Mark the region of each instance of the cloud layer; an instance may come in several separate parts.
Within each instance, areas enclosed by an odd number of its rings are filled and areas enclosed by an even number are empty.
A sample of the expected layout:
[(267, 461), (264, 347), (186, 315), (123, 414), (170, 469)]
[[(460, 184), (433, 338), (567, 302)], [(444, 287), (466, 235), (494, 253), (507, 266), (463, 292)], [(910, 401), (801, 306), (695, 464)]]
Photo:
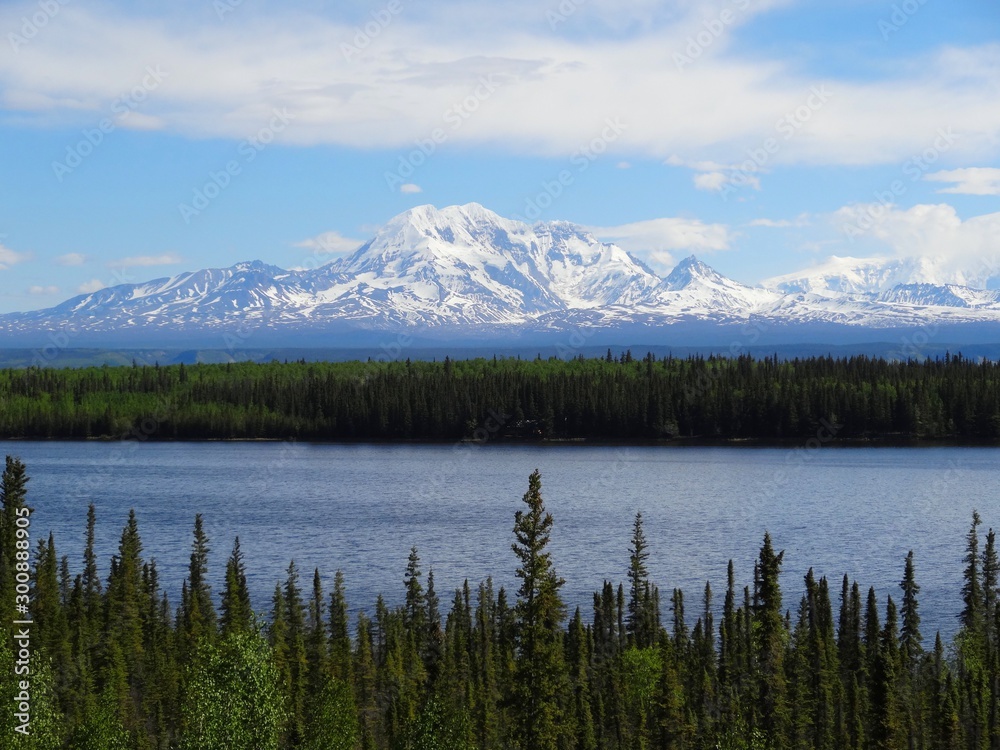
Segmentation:
[[(959, 50), (944, 48), (907, 62), (896, 73), (873, 71), (872, 79), (815, 79), (791, 58), (745, 59), (731, 50), (731, 40), (744, 24), (786, 2), (626, 2), (615, 15), (607, 3), (568, 4), (578, 9), (561, 23), (551, 17), (552, 9), (514, 3), (508, 11), (447, 3), (423, 10), (396, 3), (400, 10), (379, 22), (378, 10), (349, 22), (289, 11), (268, 17), (238, 12), (194, 27), (70, 4), (15, 53), (0, 56), (0, 86), (8, 123), (87, 126), (109, 116), (124, 127), (160, 129), (193, 137), (248, 138), (266, 126), (275, 108), (291, 113), (295, 120), (279, 137), (288, 143), (397, 148), (409, 146), (440, 127), (454, 142), (492, 145), (529, 154), (565, 155), (598, 135), (606, 117), (618, 117), (628, 128), (613, 146), (618, 152), (660, 157), (715, 158), (737, 163), (770, 136), (781, 142), (767, 165), (791, 163), (860, 165), (899, 162), (927, 147), (939, 128), (951, 127), (962, 136), (954, 152), (992, 157), (1000, 145), (1000, 43)], [(28, 5), (19, 3), (0, 11), (0, 28), (17, 29)], [(562, 31), (586, 20), (604, 23), (600, 35), (570, 35)], [(815, 87), (826, 87), (830, 101), (809, 112)], [(718, 189), (720, 174), (699, 175), (701, 189)], [(733, 17), (714, 35), (704, 36), (728, 9)], [(149, 70), (161, 71), (162, 81), (149, 86)], [(780, 122), (793, 125), (786, 139)], [(123, 106), (132, 114), (115, 120)], [(616, 32), (615, 16), (625, 24)]]

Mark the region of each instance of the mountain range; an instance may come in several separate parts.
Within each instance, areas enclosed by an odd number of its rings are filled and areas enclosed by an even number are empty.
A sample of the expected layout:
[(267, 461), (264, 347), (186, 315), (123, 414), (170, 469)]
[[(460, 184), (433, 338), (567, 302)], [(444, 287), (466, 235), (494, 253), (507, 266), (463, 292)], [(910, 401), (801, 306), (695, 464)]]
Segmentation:
[(184, 345), (234, 349), (250, 345), (327, 346), (396, 346), (397, 340), (460, 344), (551, 341), (621, 344), (817, 342), (844, 343), (947, 335), (956, 342), (1000, 341), (1000, 292), (936, 282), (917, 261), (835, 258), (824, 266), (767, 280), (760, 286), (748, 286), (723, 276), (692, 255), (662, 278), (636, 257), (575, 224), (559, 221), (530, 224), (501, 217), (476, 203), (442, 209), (422, 205), (396, 216), (353, 253), (313, 269), (286, 270), (254, 260), (223, 269), (206, 269), (136, 284), (124, 284), (81, 295), (46, 310), (0, 315), (0, 346), (145, 346)]

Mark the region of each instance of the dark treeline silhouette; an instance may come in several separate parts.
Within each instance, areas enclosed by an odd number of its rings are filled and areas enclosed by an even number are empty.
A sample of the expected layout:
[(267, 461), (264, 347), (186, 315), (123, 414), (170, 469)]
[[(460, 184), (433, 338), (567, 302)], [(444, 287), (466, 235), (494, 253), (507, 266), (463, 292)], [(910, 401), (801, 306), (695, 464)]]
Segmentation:
[(779, 360), (775, 358), (633, 358), (629, 351), (616, 356), (609, 351), (605, 358), (561, 360), (480, 359), (461, 361), (238, 364), (7, 370), (0, 371), (0, 437), (47, 438), (128, 437), (162, 439), (477, 440), (600, 439), (625, 440), (699, 439), (809, 440), (906, 439), (992, 441), (1000, 438), (1000, 362), (973, 362), (957, 355), (938, 360), (899, 362), (864, 357)]
[(630, 351), (615, 356), (610, 352), (602, 359), (497, 359), (379, 362), (238, 364), (7, 370), (0, 371), (0, 437), (49, 438), (127, 437), (161, 439), (454, 440), (527, 440), (581, 438), (621, 440), (701, 439), (706, 440), (755, 439), (766, 440), (945, 439), (988, 442), (1000, 438), (1000, 363), (969, 361), (958, 355), (939, 360), (894, 362), (860, 356), (843, 359), (824, 357), (780, 362), (777, 358), (633, 358)]
[[(155, 561), (145, 558), (135, 513), (130, 514), (106, 576), (100, 576), (94, 550), (96, 520), (93, 505), (87, 515), (85, 551), (78, 570), (58, 554), (51, 536), (30, 549), (18, 533), (26, 502), (26, 469), (19, 460), (8, 458), (3, 476), (0, 532), (0, 746), (14, 748), (269, 750), (278, 748), (574, 750), (668, 748), (881, 750), (909, 748), (986, 750), (1000, 745), (998, 563), (993, 530), (980, 547), (980, 517), (975, 513), (966, 543), (961, 629), (948, 650), (938, 638), (927, 648), (920, 630), (919, 591), (912, 552), (901, 564), (900, 595), (882, 600), (845, 577), (838, 591), (809, 572), (801, 601), (784, 603), (780, 581), (783, 556), (765, 534), (750, 586), (738, 587), (731, 562), (719, 622), (709, 584), (693, 603), (675, 588), (665, 604), (647, 570), (649, 552), (641, 515), (637, 513), (630, 542), (622, 540), (624, 583), (607, 582), (594, 595), (592, 612), (565, 611), (557, 562), (547, 550), (554, 520), (543, 505), (540, 474), (533, 473), (513, 526), (511, 567), (517, 566), (518, 591), (494, 590), (491, 580), (444, 594), (412, 548), (403, 578), (404, 604), (391, 608), (381, 599), (350, 623), (343, 576), (336, 574), (332, 593), (324, 590), (319, 571), (304, 581), (293, 562), (274, 592), (267, 617), (257, 619), (247, 591), (245, 565), (237, 539), (226, 566), (224, 590), (219, 601), (207, 584), (209, 542), (196, 516), (188, 574), (176, 608), (159, 586)], [(19, 586), (30, 581), (32, 734), (26, 738), (14, 731), (18, 690), (11, 636)]]

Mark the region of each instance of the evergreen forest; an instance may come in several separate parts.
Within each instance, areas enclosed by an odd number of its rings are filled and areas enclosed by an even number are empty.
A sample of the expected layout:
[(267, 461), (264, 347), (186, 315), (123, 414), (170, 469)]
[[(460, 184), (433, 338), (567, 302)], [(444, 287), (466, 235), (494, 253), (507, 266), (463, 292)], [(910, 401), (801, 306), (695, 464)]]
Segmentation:
[[(200, 516), (195, 516), (188, 573), (176, 601), (159, 584), (155, 560), (145, 557), (136, 513), (126, 519), (117, 552), (103, 568), (94, 553), (96, 514), (92, 505), (81, 528), (87, 543), (81, 560), (60, 556), (52, 535), (31, 542), (23, 518), (30, 518), (27, 467), (8, 456), (0, 487), (0, 741), (3, 748), (102, 750), (267, 750), (290, 748), (353, 750), (636, 750), (641, 748), (747, 750), (986, 750), (1000, 747), (1000, 570), (995, 536), (974, 513), (966, 539), (958, 634), (949, 644), (921, 632), (919, 575), (912, 551), (900, 564), (900, 589), (883, 597), (846, 578), (836, 582), (806, 574), (801, 600), (787, 602), (782, 593), (782, 553), (766, 533), (747, 585), (740, 585), (732, 563), (718, 595), (709, 584), (689, 597), (677, 589), (662, 594), (648, 573), (649, 549), (641, 513), (635, 516), (631, 539), (622, 539), (621, 581), (605, 581), (588, 611), (568, 611), (560, 594), (564, 583), (548, 545), (559, 526), (544, 506), (541, 477), (534, 471), (520, 506), (513, 497), (509, 568), (516, 570), (517, 590), (496, 589), (490, 580), (468, 583), (453, 592), (439, 591), (413, 548), (398, 588), (401, 604), (390, 608), (380, 596), (351, 617), (345, 580), (338, 572), (326, 591), (320, 571), (301, 571), (291, 561), (270, 602), (251, 602), (247, 587), (247, 565), (236, 538), (228, 558), (222, 591), (209, 586), (209, 545)], [(913, 382), (938, 382), (950, 365), (967, 374), (971, 394), (983, 369), (962, 363), (915, 369)], [(643, 381), (645, 365), (583, 363), (581, 370)], [(23, 697), (16, 666), (30, 664), (30, 724), (27, 735), (17, 731)], [(504, 365), (500, 371), (561, 372), (569, 380), (575, 365)], [(137, 386), (144, 376), (179, 387), (179, 371), (160, 373), (127, 372)], [(440, 367), (425, 367), (435, 384), (451, 383)], [(783, 370), (783, 365), (745, 363), (749, 372)], [(30, 615), (30, 647), (15, 623)], [(276, 377), (296, 370), (264, 367), (259, 372)], [(907, 369), (869, 363), (901, 377)], [(403, 364), (381, 370), (403, 376)], [(817, 372), (834, 363), (813, 362)]]
[(970, 360), (956, 355), (934, 360), (890, 361), (866, 357), (794, 359), (737, 357), (635, 358), (628, 352), (608, 352), (605, 358), (500, 359), (319, 363), (279, 363), (0, 370), (0, 438), (253, 439), (350, 441), (555, 440), (675, 441), (899, 441), (996, 442), (1000, 435), (1000, 362)]

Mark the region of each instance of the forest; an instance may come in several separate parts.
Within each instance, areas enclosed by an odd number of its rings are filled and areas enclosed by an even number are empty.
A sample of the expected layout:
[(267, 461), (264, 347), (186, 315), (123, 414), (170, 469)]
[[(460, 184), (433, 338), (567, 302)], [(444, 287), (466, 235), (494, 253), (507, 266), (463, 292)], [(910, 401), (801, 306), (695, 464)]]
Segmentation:
[(871, 441), (993, 443), (1000, 439), (1000, 362), (970, 360), (956, 354), (933, 360), (899, 362), (866, 357), (794, 359), (737, 357), (634, 358), (630, 351), (614, 353), (598, 359), (500, 359), (319, 363), (251, 363), (51, 369), (0, 370), (0, 438), (219, 439), (327, 440), (332, 441), (591, 440), (689, 442), (818, 440), (823, 443)]
[[(60, 558), (52, 535), (30, 544), (23, 519), (30, 516), (27, 466), (8, 456), (0, 487), (0, 741), (4, 748), (263, 750), (291, 748), (354, 750), (598, 750), (670, 749), (983, 750), (1000, 747), (1000, 568), (993, 529), (981, 540), (982, 518), (975, 512), (966, 538), (959, 632), (949, 645), (921, 634), (918, 577), (913, 552), (900, 562), (900, 591), (882, 598), (845, 577), (839, 585), (807, 573), (799, 602), (784, 602), (781, 581), (783, 555), (765, 533), (750, 585), (739, 586), (731, 561), (720, 610), (709, 583), (692, 601), (676, 588), (664, 598), (648, 575), (649, 547), (639, 512), (630, 539), (622, 541), (621, 582), (606, 581), (593, 597), (593, 610), (568, 612), (559, 591), (565, 583), (547, 545), (558, 528), (544, 504), (540, 474), (535, 470), (512, 520), (510, 567), (516, 570), (517, 591), (495, 590), (491, 580), (467, 583), (453, 592), (437, 592), (432, 570), (422, 571), (418, 550), (410, 549), (397, 607), (381, 598), (351, 618), (343, 575), (336, 573), (331, 591), (324, 590), (320, 571), (299, 571), (291, 561), (268, 606), (259, 611), (248, 594), (246, 561), (235, 539), (220, 593), (209, 586), (209, 545), (200, 516), (195, 516), (188, 572), (175, 606), (158, 582), (156, 561), (144, 557), (137, 516), (130, 513), (104, 576), (94, 552), (96, 509), (88, 509), (82, 560)], [(30, 722), (28, 735), (16, 731), (24, 698), (15, 667), (30, 663)], [(30, 616), (30, 647), (25, 647), (16, 624)]]

